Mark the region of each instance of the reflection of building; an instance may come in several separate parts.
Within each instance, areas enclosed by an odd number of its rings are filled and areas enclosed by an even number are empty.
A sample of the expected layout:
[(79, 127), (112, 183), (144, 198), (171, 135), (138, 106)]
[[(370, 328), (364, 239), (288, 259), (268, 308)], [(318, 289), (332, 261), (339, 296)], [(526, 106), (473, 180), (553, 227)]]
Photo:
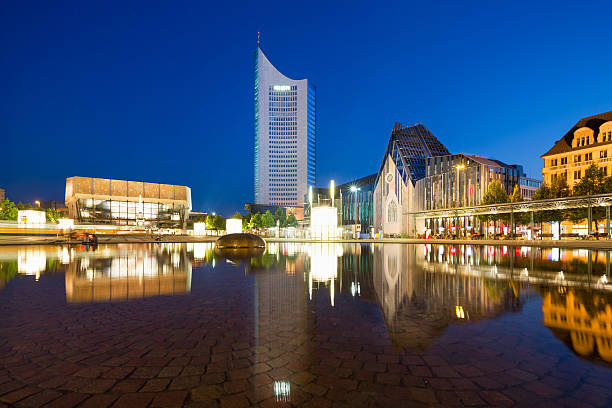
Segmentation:
[(191, 189), (185, 186), (107, 179), (80, 177), (71, 177), (66, 179), (66, 194), (65, 198), (70, 217), (82, 222), (167, 227), (183, 227), (188, 217), (192, 207), (191, 198)]
[(542, 169), (543, 181), (549, 184), (556, 178), (561, 177), (566, 178), (567, 182), (570, 187), (580, 180), (588, 166), (595, 164), (604, 170), (606, 176), (612, 175), (612, 169), (610, 163), (612, 156), (612, 111), (580, 119), (561, 139), (556, 142), (550, 150), (541, 156), (544, 161), (544, 165)]
[(258, 45), (255, 55), (255, 134), (254, 192), (255, 203), (284, 206), (301, 206), (309, 185), (316, 185), (316, 87), (307, 79), (293, 80), (280, 73), (269, 61)]
[(66, 298), (68, 302), (89, 302), (122, 301), (154, 296), (184, 294), (190, 292), (191, 286), (191, 265), (184, 247), (180, 246), (172, 247), (155, 247), (135, 246), (126, 248), (116, 253), (112, 253), (107, 256), (93, 252), (89, 256), (72, 259), (68, 267), (65, 278), (66, 288)]
[[(609, 297), (598, 294), (594, 295), (578, 289), (568, 289), (562, 286), (557, 288), (542, 288), (542, 301), (543, 323), (557, 335), (568, 342), (576, 353), (585, 357), (591, 357), (598, 355), (607, 362), (612, 362), (612, 309)], [(566, 336), (569, 331), (569, 342)]]
[(485, 278), (481, 275), (475, 276), (460, 274), (457, 270), (445, 263), (430, 271), (425, 268), (427, 263), (422, 245), (387, 245), (374, 247), (373, 272), (373, 281), (380, 307), (383, 313), (389, 334), (395, 346), (422, 351), (452, 322), (475, 321), (496, 316), (507, 310), (516, 310), (520, 305), (513, 290), (507, 283)]
[(377, 231), (387, 235), (395, 235), (412, 233), (416, 227), (413, 220), (407, 218), (404, 214), (409, 211), (419, 210), (423, 199), (422, 194), (418, 194), (416, 183), (424, 178), (426, 174), (426, 161), (428, 157), (448, 155), (450, 154), (444, 145), (422, 124), (406, 126), (396, 123), (394, 127), (377, 176), (373, 207), (373, 224)]
[(312, 300), (313, 289), (316, 284), (317, 288), (320, 284), (329, 285), (330, 295), (330, 301), (332, 306), (334, 305), (335, 287), (335, 282), (337, 278), (338, 270), (338, 258), (342, 256), (342, 245), (338, 244), (313, 244), (308, 247), (308, 253), (310, 257), (310, 270), (308, 274), (308, 282), (309, 296)]

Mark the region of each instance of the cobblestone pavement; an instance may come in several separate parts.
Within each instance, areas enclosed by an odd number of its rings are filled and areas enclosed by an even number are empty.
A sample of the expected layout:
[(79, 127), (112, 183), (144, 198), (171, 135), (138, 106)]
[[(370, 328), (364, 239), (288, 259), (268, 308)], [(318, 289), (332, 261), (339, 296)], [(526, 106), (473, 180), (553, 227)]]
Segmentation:
[[(541, 301), (534, 295), (519, 312), (471, 324), (449, 326), (419, 351), (408, 351), (393, 344), (388, 327), (377, 303), (353, 297), (345, 291), (335, 294), (333, 308), (329, 289), (314, 290), (312, 300), (303, 276), (273, 270), (245, 272), (244, 268), (227, 263), (194, 268), (190, 295), (156, 297), (117, 303), (66, 303), (64, 275), (43, 275), (38, 282), (31, 276), (14, 279), (0, 293), (0, 406), (33, 407), (234, 407), (263, 406), (360, 407), (433, 406), (608, 406), (612, 403), (611, 368), (580, 360), (541, 323)], [(421, 335), (418, 320), (412, 325), (415, 338)]]

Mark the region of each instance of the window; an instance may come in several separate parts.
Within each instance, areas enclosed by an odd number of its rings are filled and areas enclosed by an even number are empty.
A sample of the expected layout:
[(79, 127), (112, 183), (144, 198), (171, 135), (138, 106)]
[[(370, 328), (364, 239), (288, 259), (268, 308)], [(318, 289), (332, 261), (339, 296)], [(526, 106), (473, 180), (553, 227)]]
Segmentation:
[(397, 221), (397, 207), (396, 202), (392, 201), (388, 204), (387, 213), (387, 222), (392, 223), (398, 222)]
[(592, 160), (592, 151), (591, 153), (585, 154), (585, 161), (589, 161)]
[(601, 151), (600, 152), (600, 158), (607, 158), (607, 150), (603, 150)]
[(603, 167), (603, 172), (604, 176), (608, 177), (607, 176), (607, 167)]

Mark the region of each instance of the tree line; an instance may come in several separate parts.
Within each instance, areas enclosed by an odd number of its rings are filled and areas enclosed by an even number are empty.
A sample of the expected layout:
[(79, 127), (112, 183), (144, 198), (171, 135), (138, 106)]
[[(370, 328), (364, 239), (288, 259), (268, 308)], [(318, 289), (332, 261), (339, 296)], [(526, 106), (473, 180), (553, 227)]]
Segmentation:
[(277, 224), (281, 227), (294, 227), (298, 225), (297, 217), (291, 212), (286, 216), (282, 208), (278, 208), (273, 215), (269, 209), (263, 215), (259, 212), (252, 213), (250, 212), (243, 217), (241, 217), (243, 222), (243, 229), (258, 229), (275, 227)]
[[(603, 194), (612, 193), (612, 176), (606, 176), (603, 169), (593, 164), (586, 169), (585, 173), (575, 185), (570, 188), (565, 177), (556, 177), (549, 186), (545, 181), (534, 194), (531, 200), (539, 200)], [(587, 208), (573, 208), (571, 209), (545, 210), (534, 213), (535, 221), (540, 222), (554, 222), (569, 221), (577, 224), (588, 217)], [(490, 183), (482, 201), (482, 205), (524, 201), (517, 185), (512, 193), (508, 196), (498, 179)], [(604, 207), (592, 206), (592, 218), (595, 223), (595, 232), (599, 222), (606, 219), (606, 211)], [(515, 223), (526, 224), (530, 222), (530, 214), (517, 211), (514, 215)], [(499, 220), (506, 221), (510, 218), (509, 214), (502, 214), (495, 216), (488, 216), (484, 217), (495, 221)]]
[(47, 222), (56, 222), (62, 216), (54, 209), (46, 209), (35, 206), (28, 204), (24, 204), (20, 202), (16, 204), (8, 199), (5, 198), (4, 200), (0, 201), (0, 220), (12, 220), (14, 221), (18, 219), (18, 210), (32, 210), (41, 211), (45, 212)]

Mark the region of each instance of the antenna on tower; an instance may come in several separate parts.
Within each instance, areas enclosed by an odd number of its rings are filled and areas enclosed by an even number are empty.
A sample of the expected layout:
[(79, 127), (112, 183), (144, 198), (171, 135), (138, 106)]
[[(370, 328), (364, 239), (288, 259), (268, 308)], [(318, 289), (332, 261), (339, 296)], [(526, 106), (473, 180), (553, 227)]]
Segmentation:
[(258, 31), (257, 34), (257, 45), (259, 48), (260, 42), (260, 31)]

